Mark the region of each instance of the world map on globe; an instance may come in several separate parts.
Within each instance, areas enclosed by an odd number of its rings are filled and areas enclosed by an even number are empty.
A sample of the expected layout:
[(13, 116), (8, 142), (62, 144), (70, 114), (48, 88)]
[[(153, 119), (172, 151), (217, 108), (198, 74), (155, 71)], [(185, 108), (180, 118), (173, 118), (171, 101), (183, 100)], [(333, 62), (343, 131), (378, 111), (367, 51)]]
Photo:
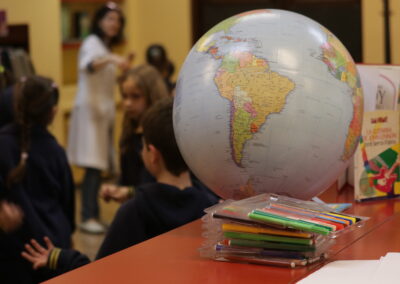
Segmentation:
[(215, 26), (202, 36), (189, 53), (179, 74), (174, 105), (174, 129), (178, 145), (185, 160), (195, 175), (221, 197), (239, 199), (265, 192), (271, 192), (304, 199), (312, 198), (329, 187), (345, 169), (357, 146), (361, 129), (363, 110), (363, 98), (359, 77), (353, 60), (343, 44), (328, 30), (316, 22), (302, 15), (287, 11), (270, 9), (251, 11), (228, 18)]

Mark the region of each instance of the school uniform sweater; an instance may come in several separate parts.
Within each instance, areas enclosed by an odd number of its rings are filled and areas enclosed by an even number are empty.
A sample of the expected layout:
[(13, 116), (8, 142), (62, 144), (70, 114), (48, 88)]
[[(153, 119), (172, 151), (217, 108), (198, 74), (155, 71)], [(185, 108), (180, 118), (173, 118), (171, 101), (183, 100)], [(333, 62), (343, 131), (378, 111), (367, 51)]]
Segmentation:
[[(170, 185), (159, 183), (154, 183), (143, 185), (137, 188), (134, 197), (122, 205), (118, 211), (113, 221), (102, 245), (96, 259), (104, 257), (161, 234), (199, 218), (204, 215), (204, 209), (217, 203), (218, 199), (209, 194), (208, 190), (197, 181), (193, 181), (193, 186), (182, 190)], [(54, 270), (56, 275), (66, 272), (86, 264), (91, 261), (84, 255), (75, 250), (67, 249), (61, 249), (56, 248), (50, 253), (48, 261), (48, 268)]]
[(12, 122), (13, 120), (13, 87), (9, 87), (5, 89), (0, 91), (0, 128)]
[(33, 127), (31, 133), (31, 141), (24, 178), (21, 182), (9, 188), (5, 184), (10, 170), (17, 166), (21, 155), (19, 146), (18, 129), (17, 125), (8, 125), (0, 130), (0, 198), (17, 204), (23, 210), (24, 216), (22, 227), (11, 233), (0, 233), (0, 274), (2, 279), (12, 279), (12, 283), (34, 283), (45, 280), (49, 276), (46, 271), (33, 271), (30, 264), (19, 255), (23, 250), (23, 245), (33, 238), (44, 246), (43, 237), (48, 236), (53, 242), (55, 246), (62, 248), (71, 248), (71, 235), (74, 229), (74, 189), (72, 177), (65, 153), (54, 137), (49, 133), (45, 127), (37, 126)]
[(129, 247), (190, 222), (199, 218), (204, 215), (204, 209), (218, 202), (218, 200), (211, 197), (203, 186), (195, 180), (193, 186), (181, 190), (176, 187), (170, 185), (159, 183), (153, 183), (144, 185), (136, 189), (135, 197), (122, 205), (118, 211), (114, 220), (111, 225), (102, 245), (96, 257), (101, 258)]

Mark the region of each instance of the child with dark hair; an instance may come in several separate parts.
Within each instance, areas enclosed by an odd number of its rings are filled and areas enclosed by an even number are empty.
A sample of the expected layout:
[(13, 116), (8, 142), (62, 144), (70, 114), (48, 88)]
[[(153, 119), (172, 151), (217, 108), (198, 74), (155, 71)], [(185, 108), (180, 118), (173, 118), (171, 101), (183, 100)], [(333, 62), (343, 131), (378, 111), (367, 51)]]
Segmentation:
[(24, 244), (31, 238), (42, 240), (44, 236), (49, 236), (57, 246), (64, 248), (71, 248), (71, 235), (74, 229), (74, 187), (72, 177), (65, 153), (56, 140), (48, 131), (47, 127), (52, 121), (56, 113), (59, 94), (57, 88), (52, 80), (39, 76), (31, 76), (23, 79), (14, 86), (15, 122), (4, 126), (0, 131), (0, 230), (0, 278), (2, 283), (36, 283), (44, 280), (49, 277), (48, 271), (35, 271), (30, 267), (29, 263), (20, 256), (20, 251), (24, 248)]
[(155, 67), (159, 71), (163, 78), (168, 88), (169, 93), (172, 94), (175, 87), (175, 83), (170, 79), (173, 74), (175, 69), (173, 64), (168, 58), (166, 50), (163, 45), (157, 44), (151, 44), (147, 49), (146, 53), (146, 57), (147, 63)]
[(202, 184), (191, 178), (188, 168), (181, 155), (175, 139), (172, 120), (172, 109), (173, 103), (172, 99), (164, 99), (155, 104), (145, 115), (142, 122), (143, 128), (143, 143), (142, 156), (146, 169), (155, 177), (156, 182), (143, 185), (136, 189), (135, 196), (121, 206), (98, 253), (98, 259), (163, 233), (201, 217), (204, 209), (216, 203), (217, 199), (212, 199)]
[[(118, 211), (114, 220), (98, 253), (97, 258), (101, 258), (151, 238), (197, 219), (204, 215), (204, 209), (216, 203), (218, 199), (211, 199), (202, 185), (191, 178), (187, 167), (180, 153), (173, 133), (172, 114), (172, 99), (166, 99), (160, 101), (150, 108), (143, 119), (143, 145), (142, 156), (146, 167), (152, 175), (156, 178), (156, 182), (138, 187), (134, 197), (123, 204)], [(32, 240), (28, 250), (24, 253), (24, 257), (33, 263), (34, 267), (50, 266), (58, 271), (58, 273), (67, 271), (88, 262), (87, 258), (75, 251), (54, 249), (50, 242), (46, 248), (38, 245)]]

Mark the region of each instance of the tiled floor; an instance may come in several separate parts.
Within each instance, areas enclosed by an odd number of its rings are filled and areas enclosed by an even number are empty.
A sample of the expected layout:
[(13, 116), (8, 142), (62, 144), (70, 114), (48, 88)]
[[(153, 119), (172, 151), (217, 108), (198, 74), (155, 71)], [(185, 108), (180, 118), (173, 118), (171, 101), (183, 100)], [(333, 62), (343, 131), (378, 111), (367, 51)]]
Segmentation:
[[(94, 259), (101, 244), (104, 238), (105, 234), (89, 234), (81, 232), (78, 227), (80, 222), (80, 192), (79, 188), (76, 192), (76, 220), (77, 228), (73, 236), (73, 240), (74, 248), (85, 254), (92, 260)], [(119, 203), (113, 202), (107, 203), (100, 199), (100, 217), (102, 222), (109, 225), (111, 223), (116, 212), (119, 207)]]

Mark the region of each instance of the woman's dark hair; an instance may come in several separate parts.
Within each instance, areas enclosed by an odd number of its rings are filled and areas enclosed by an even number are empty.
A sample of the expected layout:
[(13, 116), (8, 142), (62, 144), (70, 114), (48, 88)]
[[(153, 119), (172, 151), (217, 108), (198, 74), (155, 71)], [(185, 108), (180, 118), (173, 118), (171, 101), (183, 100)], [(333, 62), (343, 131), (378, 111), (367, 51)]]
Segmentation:
[(109, 45), (110, 47), (121, 42), (123, 39), (123, 32), (125, 24), (125, 18), (121, 10), (117, 4), (113, 2), (107, 2), (97, 10), (92, 21), (90, 33), (97, 35), (99, 37), (104, 40), (105, 35), (103, 31), (100, 26), (100, 22), (109, 12), (114, 11), (118, 13), (119, 15), (120, 23), (121, 25), (119, 33), (110, 40)]
[(9, 186), (21, 180), (24, 174), (29, 152), (31, 131), (32, 127), (37, 125), (42, 126), (47, 126), (52, 120), (54, 115), (53, 108), (58, 104), (59, 96), (59, 92), (57, 87), (51, 79), (36, 75), (34, 76), (24, 77), (14, 86), (14, 106), (15, 110), (14, 114), (15, 118), (15, 122), (18, 126), (18, 132), (21, 156), (19, 163), (15, 168), (11, 170), (7, 180)]

